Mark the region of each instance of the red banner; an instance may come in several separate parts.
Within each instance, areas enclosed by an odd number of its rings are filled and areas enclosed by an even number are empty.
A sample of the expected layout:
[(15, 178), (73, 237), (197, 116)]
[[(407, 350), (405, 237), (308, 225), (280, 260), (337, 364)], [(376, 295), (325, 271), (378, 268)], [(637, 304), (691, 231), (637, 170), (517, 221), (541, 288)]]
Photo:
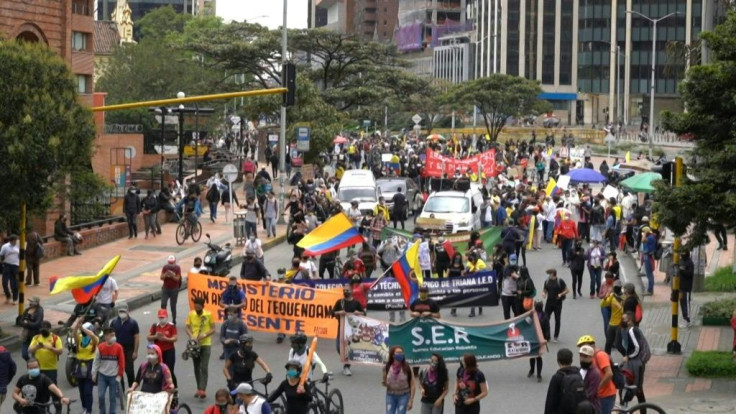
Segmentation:
[(457, 159), (450, 157), (443, 156), (431, 149), (427, 149), (425, 165), (422, 176), (427, 177), (442, 177), (443, 173), (447, 173), (447, 177), (453, 177), (456, 169), (460, 169), (460, 173), (464, 173), (469, 168), (476, 174), (480, 163), (486, 178), (491, 177), (495, 177), (498, 173), (496, 166), (495, 155), (495, 148), (483, 153), (464, 159)]

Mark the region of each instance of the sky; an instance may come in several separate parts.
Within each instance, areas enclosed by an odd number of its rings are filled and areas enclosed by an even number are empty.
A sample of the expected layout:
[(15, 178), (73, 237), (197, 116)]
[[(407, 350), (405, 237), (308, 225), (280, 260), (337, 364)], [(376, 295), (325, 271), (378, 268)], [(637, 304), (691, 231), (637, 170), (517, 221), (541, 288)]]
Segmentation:
[[(216, 0), (216, 12), (217, 16), (222, 17), (226, 22), (231, 21), (241, 21), (246, 20), (266, 26), (272, 29), (277, 29), (282, 25), (283, 17), (283, 0)], [(288, 0), (287, 17), (287, 28), (307, 28), (307, 0)]]

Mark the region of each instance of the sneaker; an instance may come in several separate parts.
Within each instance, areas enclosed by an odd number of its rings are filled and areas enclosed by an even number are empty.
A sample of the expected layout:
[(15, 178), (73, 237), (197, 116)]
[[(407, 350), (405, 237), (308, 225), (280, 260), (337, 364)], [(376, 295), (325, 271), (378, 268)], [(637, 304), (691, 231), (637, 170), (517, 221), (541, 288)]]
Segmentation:
[(574, 291), (573, 295), (573, 299), (576, 299), (577, 297), (577, 295)]
[(537, 378), (537, 382), (540, 383), (542, 382), (542, 378), (541, 375), (538, 375)]
[(343, 375), (347, 376), (351, 376), (352, 375), (351, 371), (349, 367), (345, 366), (342, 371)]
[(680, 329), (681, 328), (690, 328), (691, 326), (691, 322), (689, 321), (684, 321), (679, 324)]
[(556, 343), (558, 342), (558, 338), (556, 337), (555, 336), (552, 340), (552, 342)]
[(534, 370), (530, 370), (527, 375), (527, 378), (529, 378), (533, 376), (534, 374)]

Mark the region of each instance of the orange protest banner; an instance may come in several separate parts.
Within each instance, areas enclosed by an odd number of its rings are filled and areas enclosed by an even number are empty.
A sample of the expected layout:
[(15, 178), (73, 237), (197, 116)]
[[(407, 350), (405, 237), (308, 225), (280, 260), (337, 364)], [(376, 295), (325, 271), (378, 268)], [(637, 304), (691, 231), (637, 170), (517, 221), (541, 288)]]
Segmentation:
[[(303, 331), (306, 335), (327, 338), (336, 338), (338, 334), (338, 321), (330, 315), (334, 304), (344, 296), (341, 288), (327, 290), (311, 288), (299, 285), (260, 281), (250, 281), (239, 279), (239, 285), (245, 294), (246, 306), (243, 311), (243, 319), (249, 330), (277, 333), (292, 334)], [(193, 298), (204, 297), (206, 310), (210, 311), (217, 322), (222, 322), (225, 316), (223, 309), (219, 306), (221, 295), (228, 285), (228, 279), (223, 277), (188, 273), (188, 296), (190, 309), (193, 309)]]

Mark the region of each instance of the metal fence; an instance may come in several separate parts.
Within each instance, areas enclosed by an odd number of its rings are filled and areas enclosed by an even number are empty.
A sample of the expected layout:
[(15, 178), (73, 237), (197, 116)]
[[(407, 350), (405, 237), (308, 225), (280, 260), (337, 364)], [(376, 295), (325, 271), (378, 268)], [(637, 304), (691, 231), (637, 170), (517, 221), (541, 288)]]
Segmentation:
[(111, 208), (113, 200), (113, 194), (110, 192), (106, 192), (87, 201), (73, 201), (71, 204), (71, 225), (73, 226), (93, 223), (112, 217)]
[[(694, 147), (695, 145), (694, 141), (684, 139), (672, 132), (661, 132), (659, 133), (655, 133), (653, 137), (653, 144), (662, 146), (685, 147)], [(648, 143), (649, 136), (638, 131), (622, 131), (618, 137), (618, 142), (630, 142), (642, 145)]]

